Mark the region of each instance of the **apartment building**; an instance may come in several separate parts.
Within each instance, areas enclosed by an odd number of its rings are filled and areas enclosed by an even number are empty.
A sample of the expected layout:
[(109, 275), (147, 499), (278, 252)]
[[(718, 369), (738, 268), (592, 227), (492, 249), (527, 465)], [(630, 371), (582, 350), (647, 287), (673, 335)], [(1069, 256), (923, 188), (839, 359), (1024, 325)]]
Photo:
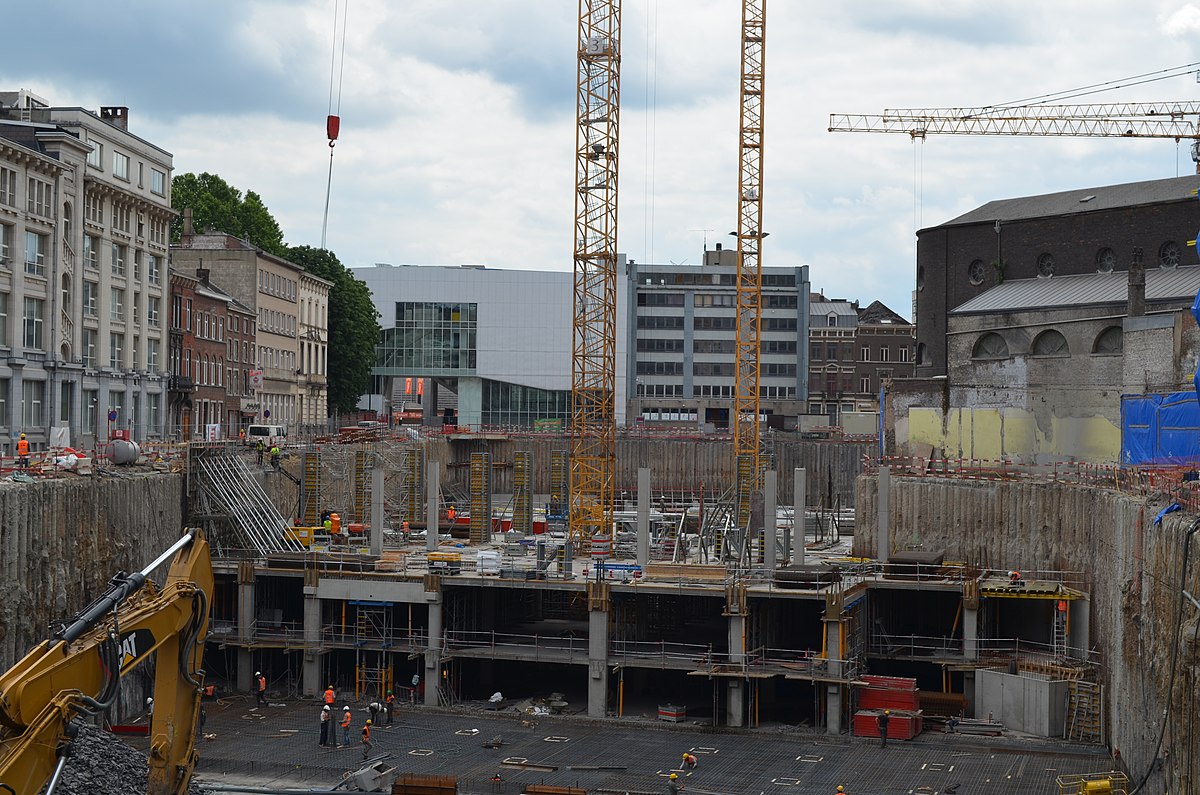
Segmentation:
[(300, 429), (318, 432), (326, 430), (328, 415), (328, 396), (327, 367), (329, 295), (332, 283), (307, 272), (302, 272), (299, 281), (299, 336), (298, 345), (299, 361), (298, 374), (301, 380), (299, 391), (298, 420)]
[(262, 251), (248, 242), (223, 233), (195, 234), (187, 217), (180, 243), (171, 247), (172, 262), (181, 270), (202, 269), (208, 271), (211, 282), (253, 312), (255, 335), (254, 369), (249, 373), (250, 387), (257, 399), (258, 411), (256, 419), (295, 428), (300, 421), (303, 370), (300, 365), (300, 282), (306, 277), (331, 287), (331, 283), (306, 274), (300, 266)]
[(0, 91), (0, 349), (7, 355), (0, 369), (0, 447), (10, 453), (18, 432), (25, 432), (35, 449), (52, 444), (94, 445), (114, 430), (129, 430), (137, 440), (152, 439), (162, 434), (167, 381), (162, 357), (166, 336), (161, 317), (166, 291), (167, 228), (172, 214), (170, 203), (171, 154), (129, 132), (129, 110), (124, 107), (105, 107), (96, 112), (81, 108), (55, 107), (30, 91)]
[[(628, 381), (634, 384), (627, 411), (631, 422), (728, 429), (735, 390), (737, 266), (736, 251), (717, 248), (704, 253), (703, 266), (629, 263), (626, 284), (631, 320), (626, 330), (628, 355), (625, 361)], [(760, 343), (760, 407), (763, 421), (772, 427), (792, 428), (805, 409), (808, 393), (809, 267), (763, 267)]]

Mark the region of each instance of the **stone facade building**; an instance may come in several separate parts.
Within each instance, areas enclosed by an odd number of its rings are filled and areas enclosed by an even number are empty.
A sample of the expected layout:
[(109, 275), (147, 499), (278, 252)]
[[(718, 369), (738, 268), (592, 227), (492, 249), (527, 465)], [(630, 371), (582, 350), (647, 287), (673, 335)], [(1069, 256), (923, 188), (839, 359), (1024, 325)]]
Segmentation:
[(162, 320), (166, 297), (167, 228), (172, 214), (170, 202), (171, 154), (128, 132), (128, 108), (107, 106), (97, 113), (80, 108), (56, 108), (28, 91), (0, 92), (0, 347), (7, 352), (0, 373), (0, 447), (11, 452), (17, 432), (26, 432), (35, 449), (56, 443), (86, 448), (103, 441), (109, 430), (126, 430), (142, 442), (160, 436), (164, 427), (167, 383), (164, 358), (166, 334)]
[(331, 283), (307, 272), (302, 272), (299, 281), (299, 375), (301, 379), (298, 412), (299, 428), (319, 432), (326, 430), (328, 411), (327, 355), (328, 345), (328, 312)]

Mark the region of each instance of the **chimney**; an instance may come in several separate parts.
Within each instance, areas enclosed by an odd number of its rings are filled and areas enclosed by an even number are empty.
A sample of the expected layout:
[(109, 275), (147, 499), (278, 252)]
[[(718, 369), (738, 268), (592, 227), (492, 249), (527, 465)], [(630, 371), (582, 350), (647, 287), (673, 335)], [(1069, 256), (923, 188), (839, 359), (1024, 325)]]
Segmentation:
[(1145, 315), (1145, 271), (1143, 259), (1143, 249), (1139, 247), (1134, 247), (1128, 278), (1128, 299), (1127, 316), (1132, 317)]
[(715, 250), (718, 252), (722, 251), (722, 243), (716, 241), (715, 246)]
[(194, 234), (193, 211), (191, 207), (186, 207), (183, 212), (183, 220), (182, 237), (189, 238), (193, 236)]
[[(199, 266), (196, 271), (197, 279), (203, 284), (207, 285), (209, 281), (210, 270)], [(202, 266), (202, 259), (201, 264)]]
[(128, 107), (122, 106), (108, 106), (100, 108), (100, 119), (122, 130), (128, 130)]

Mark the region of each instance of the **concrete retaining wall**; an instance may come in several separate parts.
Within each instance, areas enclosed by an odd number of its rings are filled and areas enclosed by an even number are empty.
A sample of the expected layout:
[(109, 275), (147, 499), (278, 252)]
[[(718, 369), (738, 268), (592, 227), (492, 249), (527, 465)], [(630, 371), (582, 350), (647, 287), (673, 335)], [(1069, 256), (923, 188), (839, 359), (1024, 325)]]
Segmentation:
[[(955, 481), (945, 479), (892, 477), (889, 524), (892, 549), (945, 550), (946, 559), (996, 569), (1016, 568), (1024, 572), (1055, 570), (1085, 573), (1090, 597), (1091, 642), (1102, 663), (1101, 683), (1106, 687), (1106, 738), (1138, 779), (1150, 765), (1167, 700), (1175, 637), (1182, 637), (1171, 699), (1172, 713), (1163, 747), (1165, 779), (1151, 779), (1152, 791), (1186, 791), (1200, 779), (1200, 759), (1189, 743), (1200, 731), (1195, 707), (1200, 678), (1200, 650), (1194, 642), (1200, 612), (1188, 604), (1181, 614), (1180, 588), (1185, 536), (1195, 517), (1173, 512), (1157, 527), (1152, 521), (1165, 502), (1149, 501), (1112, 492), (1051, 483)], [(876, 556), (877, 480), (873, 475), (859, 478), (854, 555)], [(1198, 532), (1190, 549), (1185, 586), (1192, 594), (1200, 593), (1200, 536)]]

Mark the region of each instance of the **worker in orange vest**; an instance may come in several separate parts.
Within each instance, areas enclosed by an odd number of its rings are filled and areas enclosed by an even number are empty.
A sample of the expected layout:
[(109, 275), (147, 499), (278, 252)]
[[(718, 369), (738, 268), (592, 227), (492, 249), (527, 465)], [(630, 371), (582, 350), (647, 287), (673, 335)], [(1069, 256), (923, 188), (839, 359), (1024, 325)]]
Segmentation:
[(370, 749), (374, 746), (371, 741), (371, 728), (373, 721), (369, 719), (367, 719), (361, 732), (363, 749), (362, 750), (363, 755), (362, 757), (364, 761), (368, 758)]
[(352, 721), (352, 717), (350, 709), (348, 706), (344, 706), (344, 710), (341, 725), (343, 732), (344, 746), (349, 744), (350, 729)]
[(264, 706), (267, 704), (265, 696), (267, 685), (267, 678), (260, 672), (256, 672), (256, 691), (257, 703)]
[(452, 505), (447, 508), (447, 517), (452, 524), (455, 520), (456, 516), (456, 508)]
[(24, 469), (28, 469), (29, 465), (29, 451), (30, 453), (29, 443), (26, 438), (26, 434), (22, 432), (17, 443), (18, 463), (18, 467)]

